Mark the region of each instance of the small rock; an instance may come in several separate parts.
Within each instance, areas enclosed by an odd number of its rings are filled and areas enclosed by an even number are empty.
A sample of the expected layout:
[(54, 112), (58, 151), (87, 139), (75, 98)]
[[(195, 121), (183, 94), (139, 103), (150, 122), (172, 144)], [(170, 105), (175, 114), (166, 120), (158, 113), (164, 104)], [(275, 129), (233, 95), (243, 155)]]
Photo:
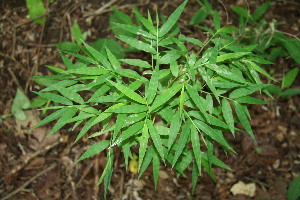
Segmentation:
[(280, 165), (280, 160), (279, 159), (275, 160), (275, 161), (272, 166), (273, 166), (273, 169), (277, 169)]
[(162, 179), (168, 179), (169, 177), (169, 176), (164, 170), (160, 170), (159, 173), (159, 177)]
[(240, 181), (239, 182), (235, 184), (231, 187), (230, 192), (232, 192), (234, 196), (235, 195), (241, 194), (252, 197), (255, 195), (256, 187), (255, 183), (253, 183), (245, 184), (244, 182)]

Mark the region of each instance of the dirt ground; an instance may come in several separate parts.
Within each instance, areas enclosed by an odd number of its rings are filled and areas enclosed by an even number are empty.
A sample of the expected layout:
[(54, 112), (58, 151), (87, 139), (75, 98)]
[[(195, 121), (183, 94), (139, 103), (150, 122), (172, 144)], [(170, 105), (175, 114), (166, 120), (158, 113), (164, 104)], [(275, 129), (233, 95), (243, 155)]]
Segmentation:
[[(286, 199), (287, 188), (292, 179), (296, 177), (300, 172), (300, 96), (290, 98), (277, 98), (268, 105), (250, 107), (252, 118), (251, 124), (257, 139), (257, 145), (244, 133), (239, 133), (236, 138), (227, 138), (239, 155), (226, 155), (221, 151), (216, 150), (216, 155), (234, 170), (230, 171), (218, 168), (214, 169), (217, 180), (216, 184), (205, 174), (199, 179), (195, 194), (191, 194), (191, 169), (187, 171), (186, 176), (175, 179), (175, 174), (169, 165), (161, 168), (158, 187), (154, 189), (152, 173), (151, 169), (147, 170), (140, 180), (133, 174), (125, 169), (123, 156), (117, 152), (112, 181), (107, 199), (126, 199), (135, 200), (160, 199), (239, 200), (247, 199), (264, 200), (282, 200)], [(11, 106), (17, 87), (21, 90), (31, 99), (36, 96), (31, 91), (40, 89), (35, 83), (30, 80), (31, 76), (51, 73), (43, 66), (50, 65), (62, 66), (60, 56), (53, 44), (65, 41), (73, 41), (69, 30), (75, 19), (83, 31), (88, 32), (88, 43), (104, 37), (113, 38), (113, 34), (108, 28), (108, 18), (111, 14), (111, 10), (107, 3), (112, 2), (114, 6), (131, 15), (131, 9), (136, 6), (143, 13), (157, 9), (167, 17), (182, 1), (181, 0), (165, 1), (137, 0), (101, 1), (91, 0), (80, 0), (68, 1), (56, 0), (51, 4), (46, 0), (47, 20), (45, 24), (38, 25), (28, 18), (25, 1), (13, 0), (0, 0), (0, 7), (0, 115), (10, 113)], [(73, 144), (77, 129), (74, 133), (67, 127), (50, 137), (46, 137), (51, 128), (51, 124), (33, 130), (29, 129), (40, 121), (40, 111), (34, 110), (26, 110), (27, 120), (22, 121), (9, 117), (0, 121), (0, 199), (59, 200), (103, 199), (103, 186), (96, 185), (105, 165), (105, 153), (98, 155), (79, 163), (74, 163), (92, 142), (84, 137), (80, 142)], [(267, 20), (276, 19), (278, 23), (278, 30), (300, 37), (300, 1), (278, 0), (272, 2), (269, 12), (265, 16)], [(234, 1), (230, 0), (222, 1), (215, 0), (211, 2), (220, 13), (223, 24), (230, 23), (237, 23), (237, 18), (229, 8), (233, 5), (244, 6), (244, 0)], [(195, 36), (194, 29), (187, 24), (199, 6), (195, 0), (190, 0), (179, 22), (183, 33)], [(239, 181), (255, 184), (255, 193), (254, 197), (243, 195), (234, 195), (230, 192), (230, 188)], [(273, 66), (275, 72), (273, 76), (280, 79), (282, 74), (296, 65), (290, 57), (278, 59)], [(251, 10), (265, 1), (248, 1)], [(206, 40), (206, 34), (198, 32), (200, 38)], [(104, 8), (100, 14), (94, 14), (100, 7)], [(296, 80), (294, 87), (300, 87), (300, 80)], [(210, 18), (204, 24), (212, 23)]]

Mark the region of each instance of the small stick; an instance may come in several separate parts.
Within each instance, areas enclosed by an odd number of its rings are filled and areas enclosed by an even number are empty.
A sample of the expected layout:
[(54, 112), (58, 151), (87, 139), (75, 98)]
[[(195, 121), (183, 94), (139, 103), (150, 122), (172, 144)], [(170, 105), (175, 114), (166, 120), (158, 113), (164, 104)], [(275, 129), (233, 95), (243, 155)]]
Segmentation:
[(59, 144), (59, 141), (54, 143), (50, 145), (49, 145), (44, 148), (40, 149), (37, 151), (33, 153), (27, 155), (23, 157), (22, 158), (22, 164), (17, 165), (15, 168), (8, 172), (6, 176), (3, 178), (2, 179), (2, 180), (7, 178), (8, 177), (13, 175), (25, 167), (28, 163), (30, 161), (37, 156), (41, 154), (46, 152)]
[(24, 190), (28, 185), (41, 176), (45, 174), (49, 171), (55, 168), (56, 167), (56, 163), (53, 163), (53, 164), (49, 166), (49, 167), (44, 170), (40, 172), (36, 175), (30, 179), (22, 185), (15, 190), (10, 193), (4, 197), (0, 199), (1, 200), (6, 200), (18, 193)]
[(118, 1), (119, 0), (113, 0), (109, 1), (109, 2), (105, 4), (101, 7), (95, 11), (92, 11), (84, 14), (84, 17), (87, 17), (94, 16), (102, 14), (104, 10), (112, 5)]

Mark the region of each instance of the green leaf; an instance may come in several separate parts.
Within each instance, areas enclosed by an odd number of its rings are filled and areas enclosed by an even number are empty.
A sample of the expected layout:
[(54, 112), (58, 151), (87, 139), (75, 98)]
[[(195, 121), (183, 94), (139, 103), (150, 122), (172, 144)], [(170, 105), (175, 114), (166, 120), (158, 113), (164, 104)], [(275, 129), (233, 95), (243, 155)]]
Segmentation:
[(124, 105), (120, 107), (112, 109), (106, 112), (119, 113), (139, 113), (147, 111), (148, 107), (146, 105), (132, 104), (130, 105)]
[(115, 25), (115, 23), (131, 25), (133, 25), (131, 17), (123, 12), (119, 10), (114, 7), (112, 7), (113, 13), (109, 18), (109, 20), (110, 26), (112, 30), (116, 37), (117, 36), (124, 35), (132, 37), (135, 37), (135, 34), (132, 33), (127, 30), (126, 30)]
[(65, 88), (65, 87), (73, 85), (77, 83), (77, 81), (71, 80), (64, 80), (57, 82), (53, 84), (42, 90), (40, 91), (43, 92), (47, 92), (55, 90), (59, 90), (61, 88)]
[(201, 112), (205, 115), (206, 118), (206, 106), (204, 101), (203, 101), (204, 99), (200, 97), (198, 93), (191, 85), (187, 84), (186, 87), (187, 91), (189, 95), (193, 101), (194, 103), (200, 111)]
[(140, 50), (154, 54), (156, 54), (156, 50), (150, 45), (137, 39), (130, 37), (122, 35), (118, 36), (118, 38), (119, 39), (124, 42), (137, 49)]
[(96, 61), (100, 63), (107, 69), (111, 69), (112, 67), (108, 60), (107, 59), (103, 54), (96, 50), (92, 47), (83, 41), (82, 41), (87, 50), (93, 57)]
[(150, 105), (153, 101), (156, 95), (159, 82), (159, 73), (155, 72), (154, 72), (151, 77), (151, 78), (149, 82), (149, 86), (147, 88), (146, 93), (146, 97), (148, 105)]
[(147, 151), (142, 164), (140, 169), (139, 172), (138, 178), (140, 179), (141, 176), (148, 167), (152, 160), (153, 156), (155, 150), (153, 146), (150, 146)]
[(203, 8), (198, 9), (194, 15), (193, 16), (190, 22), (188, 23), (191, 25), (199, 24), (200, 23), (205, 19), (207, 18), (208, 14), (205, 8), (206, 7), (201, 7)]
[(48, 123), (55, 120), (56, 119), (60, 117), (64, 114), (64, 110), (62, 109), (60, 109), (56, 111), (45, 118), (35, 126), (32, 128), (36, 128)]
[(177, 61), (172, 62), (170, 64), (170, 68), (171, 72), (174, 77), (178, 77), (179, 69), (179, 64), (178, 66)]
[(182, 56), (182, 53), (178, 51), (169, 51), (159, 59), (159, 64), (169, 64), (175, 61)]
[(299, 72), (299, 67), (296, 67), (292, 69), (285, 74), (283, 78), (282, 84), (282, 88), (287, 88), (291, 87), (295, 80)]
[(26, 115), (23, 110), (24, 109), (26, 109), (30, 107), (30, 102), (27, 96), (18, 88), (17, 89), (16, 95), (15, 97), (12, 104), (11, 111), (12, 113), (17, 119), (22, 120), (26, 120)]
[(140, 122), (138, 122), (134, 124), (128, 128), (124, 131), (122, 133), (111, 146), (112, 147), (116, 145), (120, 145), (123, 141), (131, 137), (136, 134), (143, 128), (144, 122), (142, 121)]
[(160, 166), (160, 162), (159, 155), (155, 152), (154, 151), (153, 158), (153, 176), (155, 188), (156, 189), (158, 181)]
[(225, 120), (229, 127), (230, 131), (234, 134), (234, 118), (232, 113), (232, 109), (229, 102), (224, 98), (223, 97), (222, 104), (222, 110), (223, 116)]
[(86, 39), (84, 35), (83, 35), (79, 26), (77, 22), (78, 21), (75, 21), (72, 26), (72, 35), (75, 40), (77, 43), (77, 44), (81, 45), (82, 44), (82, 40), (83, 41)]
[(81, 50), (81, 46), (77, 44), (70, 42), (63, 42), (59, 43), (53, 45), (56, 46), (58, 49), (66, 51), (75, 52), (79, 52)]
[(142, 135), (139, 142), (140, 142), (139, 153), (139, 163), (138, 168), (140, 171), (141, 167), (141, 166), (143, 162), (145, 154), (147, 150), (148, 144), (149, 134), (147, 124), (145, 123), (142, 131)]
[(254, 141), (256, 141), (255, 137), (252, 131), (251, 126), (248, 120), (246, 115), (241, 106), (239, 103), (233, 101), (233, 104), (237, 115), (239, 119), (239, 120), (245, 129)]
[(165, 157), (164, 159), (164, 154), (163, 149), (162, 142), (159, 134), (155, 127), (153, 125), (151, 120), (147, 120), (147, 127), (149, 128), (149, 132), (155, 147), (159, 154), (162, 160), (164, 161)]
[(98, 154), (104, 150), (109, 146), (110, 142), (109, 140), (103, 140), (94, 144), (85, 151), (85, 153), (75, 162), (78, 162), (82, 160), (86, 159), (95, 155)]
[(187, 143), (188, 139), (190, 135), (190, 121), (186, 121), (184, 127), (183, 125), (182, 131), (179, 138), (177, 143), (179, 147), (178, 148), (175, 153), (172, 163), (172, 166), (173, 168), (176, 163), (178, 159), (182, 153)]
[(156, 37), (154, 35), (150, 34), (139, 27), (131, 25), (126, 24), (114, 23), (112, 23), (118, 27), (130, 32), (136, 35), (140, 35), (147, 38), (152, 39), (156, 39)]
[(178, 37), (180, 40), (186, 41), (195, 45), (197, 45), (201, 47), (203, 47), (203, 43), (199, 40), (195, 38), (187, 37), (183, 35), (180, 34)]
[(184, 103), (185, 99), (184, 96), (185, 98), (185, 88), (183, 83), (181, 92), (180, 97), (179, 103), (180, 101), (179, 106), (180, 116), (182, 116)]
[[(46, 13), (46, 9), (45, 8), (42, 0), (26, 0), (26, 7), (27, 7), (29, 11), (29, 15), (31, 19), (34, 18), (35, 18)], [(41, 24), (45, 22), (45, 17), (40, 17), (42, 18), (36, 19), (33, 21), (37, 24)]]
[(232, 148), (227, 142), (222, 134), (217, 130), (209, 126), (203, 122), (198, 120), (194, 120), (194, 122), (200, 130), (202, 130), (204, 133), (205, 134), (225, 147), (231, 151), (235, 153), (235, 152)]
[(106, 38), (101, 38), (92, 43), (91, 44), (92, 47), (104, 55), (106, 54), (106, 48), (108, 48), (112, 53), (115, 56), (119, 59), (124, 57), (125, 55), (125, 50), (121, 45), (120, 43), (112, 39)]
[(137, 9), (133, 9), (134, 12), (138, 20), (144, 25), (147, 30), (148, 28), (148, 31), (154, 35), (156, 35), (156, 29), (153, 25), (152, 21), (147, 20), (145, 17), (143, 17)]
[(170, 16), (167, 20), (162, 26), (159, 30), (159, 37), (162, 37), (169, 32), (176, 23), (180, 16), (184, 8), (188, 1), (186, 0), (170, 15)]
[(115, 68), (120, 68), (121, 64), (120, 66), (120, 63), (116, 57), (109, 49), (110, 48), (105, 47), (107, 55), (108, 58), (114, 69)]
[(290, 200), (297, 200), (300, 196), (300, 189), (299, 191), (300, 185), (300, 175), (297, 176), (297, 177), (293, 179), (293, 180), (290, 184), (288, 188), (287, 195), (287, 199)]
[(44, 98), (48, 99), (57, 103), (68, 105), (73, 105), (73, 103), (71, 101), (64, 97), (56, 94), (48, 93), (37, 92), (33, 91), (35, 93)]
[(252, 16), (254, 22), (260, 19), (265, 13), (269, 8), (271, 2), (269, 1), (267, 1), (257, 8), (255, 10)]
[(198, 178), (199, 170), (196, 163), (193, 164), (192, 173), (192, 193), (195, 194), (195, 189), (197, 184)]
[(202, 153), (201, 155), (200, 143), (199, 134), (195, 126), (193, 126), (195, 125), (191, 126), (191, 137), (192, 147), (193, 151), (197, 166), (197, 173), (198, 171), (197, 175), (197, 177), (199, 172), (201, 175), (201, 157)]
[[(64, 64), (65, 64), (66, 68), (69, 69), (74, 69), (75, 67), (75, 66), (69, 58), (64, 55), (61, 51), (59, 51)], [(60, 69), (60, 72), (57, 70), (56, 71), (60, 73), (65, 73), (66, 73), (65, 70)], [(52, 69), (53, 71), (53, 68)]]
[(29, 108), (38, 108), (44, 105), (48, 102), (48, 100), (42, 97), (39, 96), (33, 99), (32, 100), (31, 104), (30, 104)]
[(239, 87), (239, 88), (234, 90), (234, 91), (230, 93), (229, 97), (232, 98), (238, 98), (249, 95), (255, 92), (256, 91), (258, 91), (268, 86), (269, 85), (263, 84), (255, 84), (257, 85), (253, 85), (245, 87)]
[(139, 59), (120, 59), (121, 62), (124, 62), (130, 65), (137, 66), (143, 68), (151, 68), (151, 65), (146, 61)]
[(254, 69), (268, 78), (276, 82), (277, 82), (277, 80), (269, 75), (266, 71), (254, 63), (250, 61), (246, 61), (250, 63), (250, 64)]
[(71, 69), (67, 71), (67, 72), (75, 74), (90, 75), (100, 75), (109, 73), (109, 71), (105, 69), (97, 67), (83, 67), (81, 68)]
[(223, 54), (217, 57), (217, 62), (223, 62), (227, 60), (233, 59), (237, 59), (243, 57), (245, 55), (250, 54), (250, 52), (237, 52), (235, 53), (229, 53)]
[(115, 70), (114, 71), (114, 72), (121, 75), (126, 77), (135, 79), (141, 81), (146, 82), (149, 80), (145, 78), (137, 73), (137, 72), (130, 69), (117, 69)]
[(60, 110), (63, 110), (63, 114), (62, 115), (55, 125), (49, 133), (48, 135), (52, 135), (53, 134), (60, 129), (66, 124), (67, 124), (67, 121), (75, 115), (78, 109), (74, 107), (65, 107)]
[(114, 160), (114, 153), (113, 149), (110, 149), (108, 159), (108, 166), (107, 171), (104, 178), (104, 197), (106, 198), (109, 185), (110, 185), (112, 173), (113, 172)]
[(250, 96), (245, 96), (243, 97), (242, 97), (235, 99), (236, 102), (250, 104), (267, 104), (269, 103), (260, 99), (255, 98)]
[(220, 28), (220, 19), (219, 15), (217, 11), (214, 11), (213, 19), (214, 27), (215, 25), (215, 30), (221, 29)]
[(118, 90), (131, 99), (141, 104), (147, 104), (144, 98), (139, 95), (132, 90), (127, 87), (122, 85), (118, 83), (113, 82), (109, 80), (108, 81), (108, 82), (118, 89)]
[(246, 9), (239, 6), (232, 6), (231, 8), (235, 13), (241, 17), (245, 18), (249, 18), (249, 14), (247, 10)]
[(219, 96), (217, 91), (214, 85), (213, 84), (211, 79), (206, 70), (202, 69), (203, 68), (198, 68), (199, 71), (203, 79), (206, 83), (207, 85), (210, 89), (219, 103), (220, 103)]
[(300, 88), (290, 88), (292, 89), (288, 89), (279, 93), (279, 96), (282, 97), (289, 97), (293, 96), (298, 95), (300, 94)]
[(154, 101), (150, 109), (150, 112), (152, 112), (159, 107), (165, 103), (173, 97), (174, 97), (175, 94), (182, 88), (182, 84), (174, 84), (173, 86), (169, 88), (161, 94), (158, 96), (157, 97)]
[(178, 110), (173, 116), (170, 127), (170, 133), (168, 143), (168, 151), (170, 150), (178, 134), (181, 127), (181, 121), (182, 123), (180, 113)]

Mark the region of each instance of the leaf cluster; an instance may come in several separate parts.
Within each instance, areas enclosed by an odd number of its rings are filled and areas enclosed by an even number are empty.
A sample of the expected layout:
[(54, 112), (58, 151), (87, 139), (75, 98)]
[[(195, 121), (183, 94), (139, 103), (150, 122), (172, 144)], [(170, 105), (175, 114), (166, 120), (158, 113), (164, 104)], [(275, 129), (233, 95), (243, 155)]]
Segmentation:
[[(130, 24), (114, 23), (114, 29), (121, 29), (130, 34), (118, 34), (118, 39), (134, 49), (150, 54), (151, 60), (131, 58), (120, 59), (108, 48), (100, 52), (80, 39), (83, 45), (78, 53), (70, 51), (61, 50), (61, 55), (66, 68), (64, 69), (53, 66), (47, 66), (56, 74), (37, 77), (46, 87), (42, 90), (35, 93), (53, 103), (51, 107), (44, 108), (53, 110), (52, 114), (43, 119), (36, 127), (58, 120), (49, 134), (53, 134), (67, 124), (74, 124), (72, 130), (82, 124), (82, 127), (75, 141), (76, 142), (88, 134), (88, 138), (100, 137), (77, 161), (89, 158), (107, 149), (107, 164), (98, 183), (104, 182), (105, 196), (113, 172), (114, 152), (118, 147), (123, 153), (125, 162), (127, 167), (130, 159), (134, 159), (132, 150), (134, 146), (138, 147), (138, 172), (140, 178), (151, 163), (153, 170), (154, 183), (157, 184), (160, 165), (168, 163), (176, 170), (177, 175), (184, 175), (184, 171), (191, 166), (193, 188), (194, 190), (198, 179), (204, 169), (215, 181), (212, 165), (230, 170), (231, 169), (214, 155), (214, 150), (217, 146), (227, 152), (235, 152), (226, 139), (226, 134), (243, 131), (235, 127), (237, 123), (241, 123), (245, 131), (255, 140), (249, 121), (250, 115), (247, 108), (247, 104), (266, 104), (267, 102), (252, 96), (256, 91), (270, 95), (266, 88), (268, 84), (261, 84), (259, 73), (274, 80), (266, 71), (259, 66), (267, 61), (257, 56), (252, 52), (256, 45), (242, 46), (230, 35), (232, 29), (220, 26), (219, 16), (215, 16), (215, 30), (210, 30), (211, 38), (204, 43), (196, 38), (192, 38), (179, 34), (179, 28), (177, 22), (187, 3), (186, 0), (174, 11), (168, 19), (160, 19), (157, 13), (154, 21), (149, 13), (147, 17), (142, 16), (138, 10), (133, 10), (139, 25)], [(102, 127), (96, 132), (90, 134), (92, 126)], [(105, 140), (101, 140), (101, 136), (106, 133), (110, 134)], [(186, 47), (194, 44), (198, 52)], [(75, 64), (70, 60), (69, 55), (76, 58)], [(136, 70), (123, 66), (133, 66)]]

